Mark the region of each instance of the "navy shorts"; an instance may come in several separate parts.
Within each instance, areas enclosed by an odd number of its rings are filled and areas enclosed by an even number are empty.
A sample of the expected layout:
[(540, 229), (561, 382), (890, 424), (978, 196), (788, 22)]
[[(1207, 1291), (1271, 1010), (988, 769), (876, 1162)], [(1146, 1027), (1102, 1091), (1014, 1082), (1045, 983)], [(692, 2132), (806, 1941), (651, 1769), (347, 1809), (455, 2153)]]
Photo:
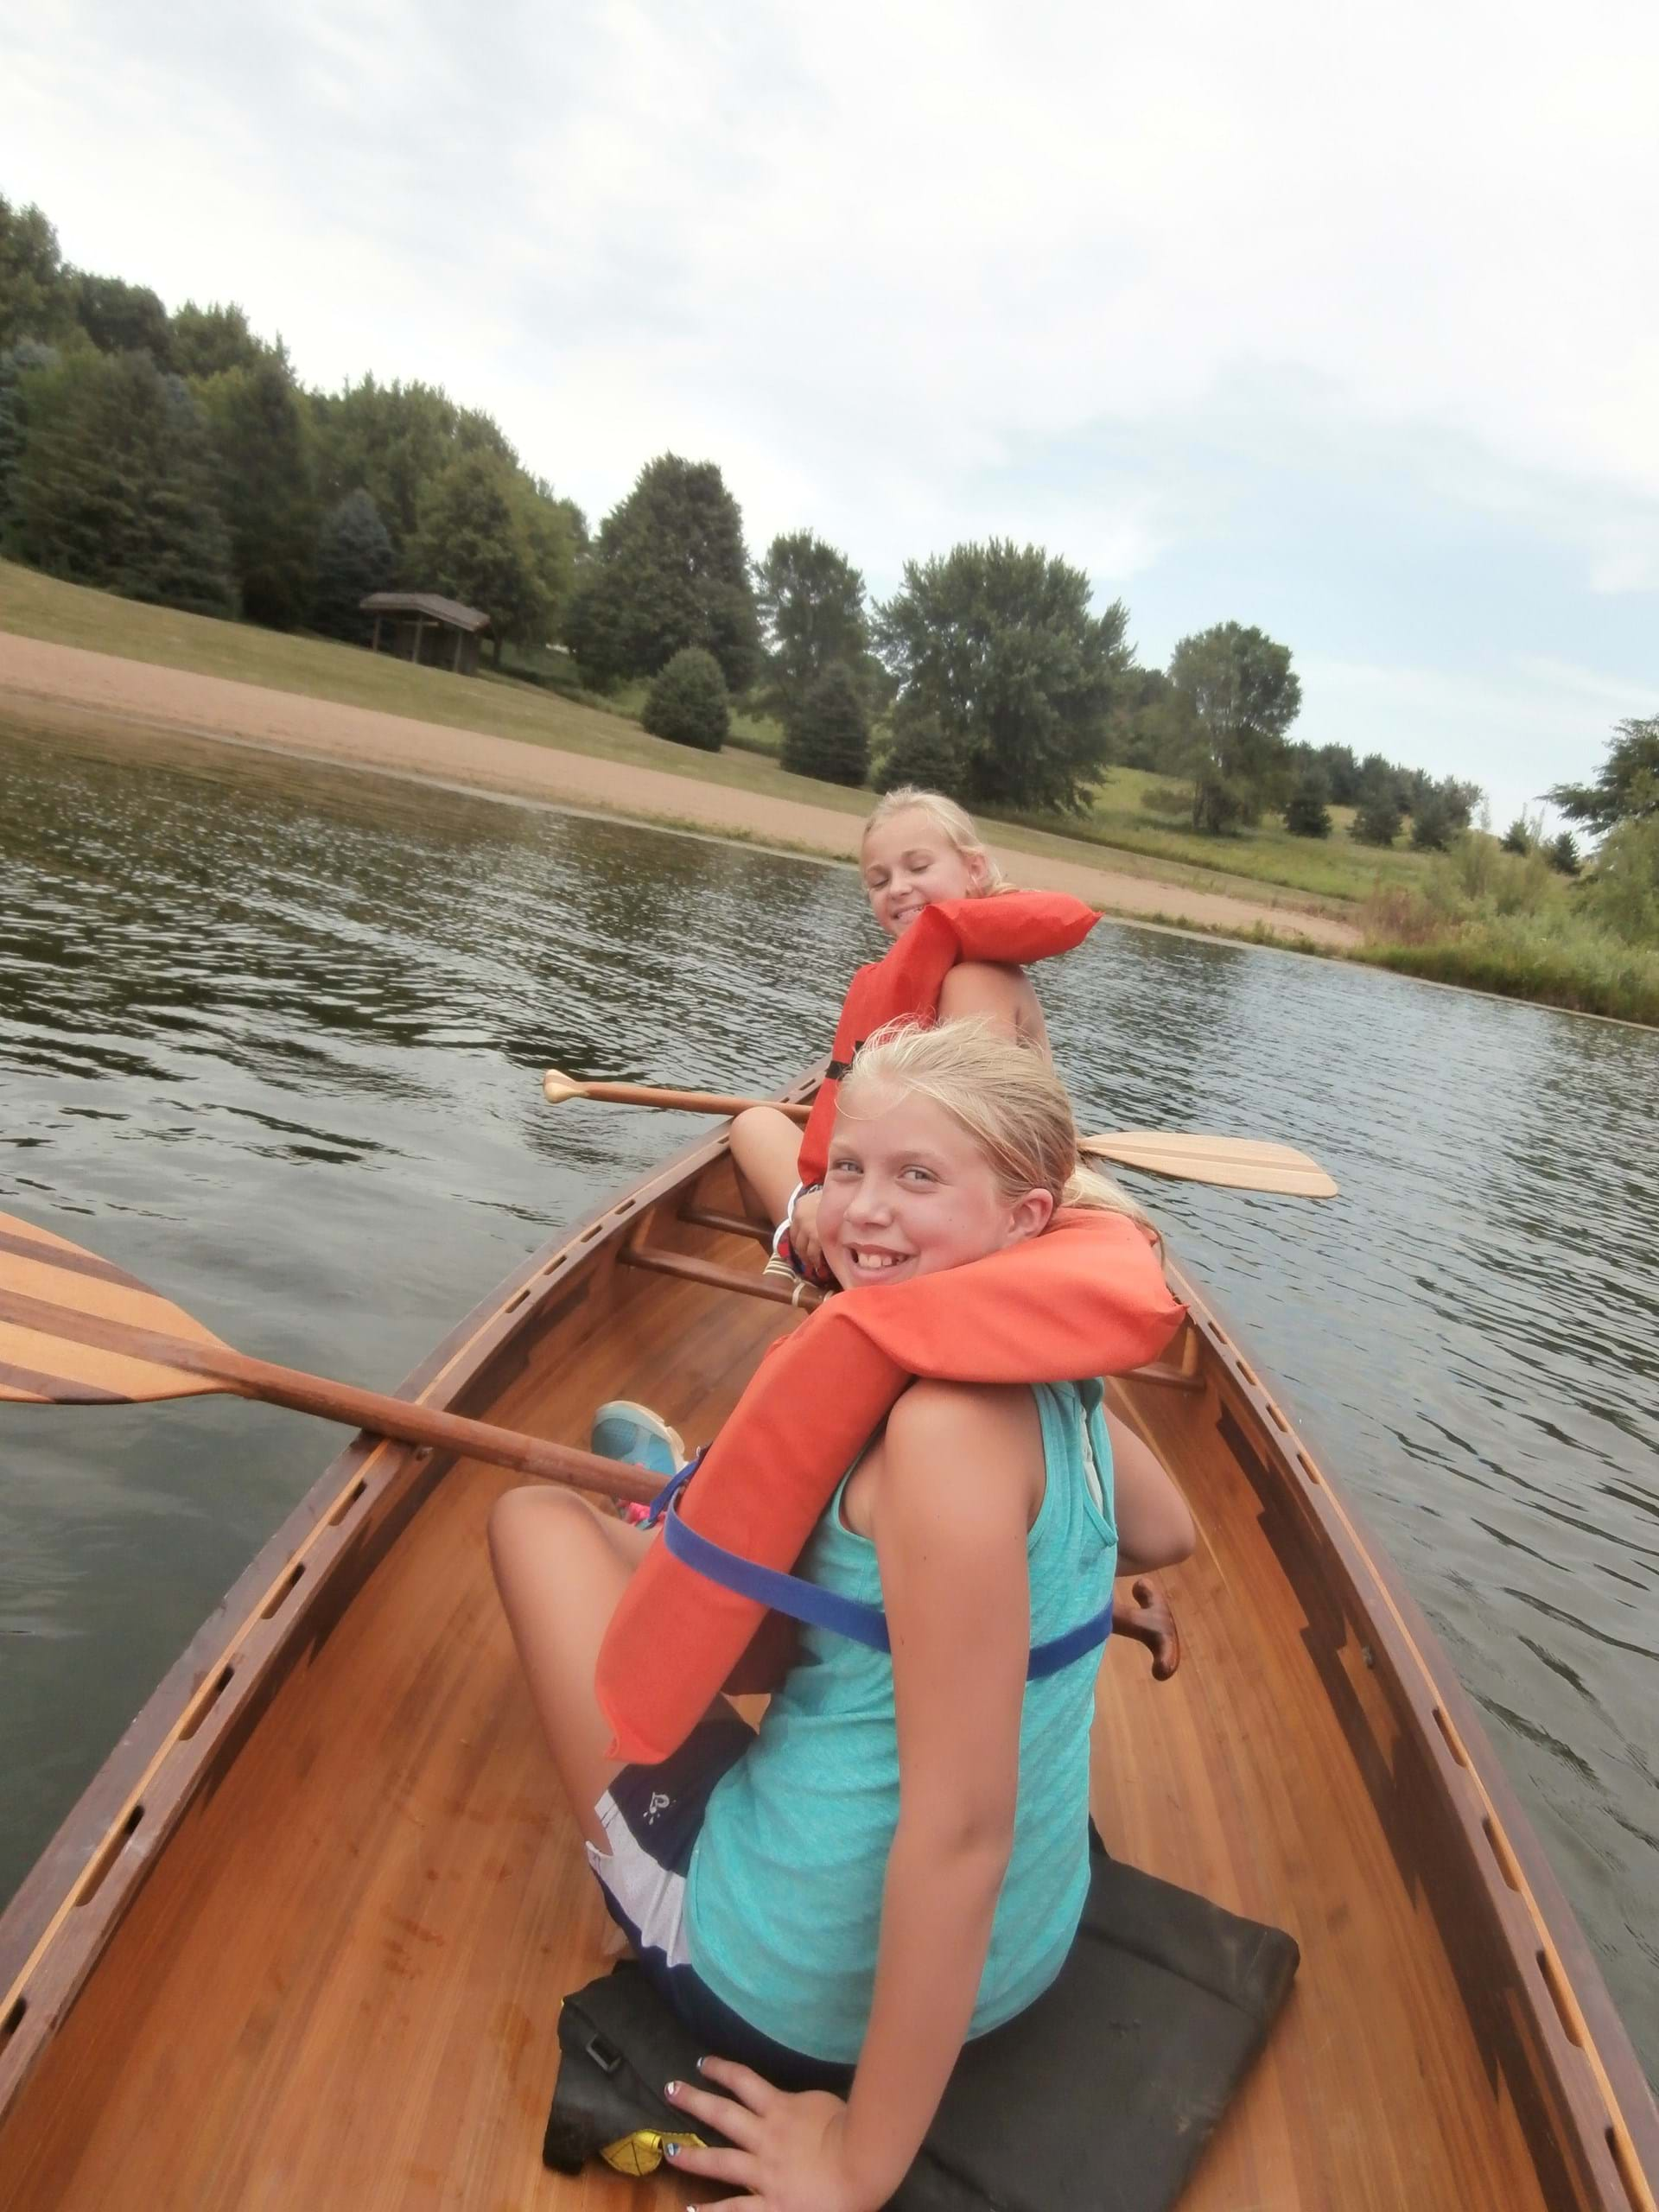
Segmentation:
[(586, 1850), (612, 1917), (627, 1936), (649, 1978), (714, 2056), (736, 2059), (785, 2088), (828, 2088), (844, 2094), (852, 2071), (790, 2050), (752, 2028), (701, 1980), (691, 1963), (685, 1930), (686, 1876), (710, 1796), (717, 1783), (753, 1742), (753, 1730), (734, 1713), (702, 1720), (676, 1752), (659, 1764), (622, 1767), (594, 1808), (610, 1848)]

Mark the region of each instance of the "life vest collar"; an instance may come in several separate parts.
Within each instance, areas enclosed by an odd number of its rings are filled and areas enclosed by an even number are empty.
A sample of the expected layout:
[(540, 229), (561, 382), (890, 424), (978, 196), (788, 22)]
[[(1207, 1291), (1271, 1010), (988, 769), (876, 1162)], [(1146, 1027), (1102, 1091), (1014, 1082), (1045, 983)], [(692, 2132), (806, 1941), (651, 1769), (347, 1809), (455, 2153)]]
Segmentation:
[(861, 967), (852, 978), (838, 1019), (830, 1061), (803, 1134), (798, 1173), (803, 1184), (822, 1181), (833, 1128), (838, 1087), (861, 1043), (887, 1022), (906, 1015), (927, 1021), (937, 1016), (945, 977), (963, 961), (1018, 967), (1069, 950), (1080, 943), (1100, 918), (1096, 912), (1069, 894), (1012, 891), (986, 897), (940, 901), (924, 908), (879, 961)]

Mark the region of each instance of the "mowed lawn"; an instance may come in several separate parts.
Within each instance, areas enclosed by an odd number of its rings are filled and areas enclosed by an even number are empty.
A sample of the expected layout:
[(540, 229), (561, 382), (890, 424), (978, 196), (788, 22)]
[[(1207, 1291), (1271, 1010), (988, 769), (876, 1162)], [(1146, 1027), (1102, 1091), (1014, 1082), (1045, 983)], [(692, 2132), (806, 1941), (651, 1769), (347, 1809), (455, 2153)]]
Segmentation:
[[(715, 756), (648, 736), (635, 719), (644, 687), (632, 687), (602, 704), (486, 671), (467, 679), (316, 637), (283, 634), (126, 601), (0, 561), (0, 628), (33, 638), (680, 775), (709, 784), (795, 799), (855, 816), (868, 809), (871, 794), (785, 773), (776, 762), (777, 724), (764, 717), (739, 715), (732, 744)], [(1380, 854), (1338, 834), (1326, 842), (1294, 839), (1275, 823), (1224, 841), (1200, 837), (1141, 806), (1141, 792), (1163, 780), (1138, 771), (1114, 769), (1089, 815), (1077, 823), (1031, 817), (996, 822), (1001, 843), (1100, 866), (1106, 855), (1122, 873), (1191, 888), (1258, 898), (1262, 886), (1274, 886), (1346, 918), (1378, 880), (1415, 880), (1426, 858), (1402, 849)]]

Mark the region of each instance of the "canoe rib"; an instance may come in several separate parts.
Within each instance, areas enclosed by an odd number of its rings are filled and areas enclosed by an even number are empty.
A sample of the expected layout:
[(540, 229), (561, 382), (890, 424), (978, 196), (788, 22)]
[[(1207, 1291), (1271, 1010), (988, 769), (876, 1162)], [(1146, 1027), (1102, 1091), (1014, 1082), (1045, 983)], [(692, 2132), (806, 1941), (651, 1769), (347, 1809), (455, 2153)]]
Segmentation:
[[(536, 2166), (557, 1991), (580, 1979), (598, 1916), (542, 1772), (481, 1561), (482, 1518), (506, 1477), (361, 1437), (350, 1444), (172, 1669), (1, 1922), (0, 2203), (22, 2209), (149, 2203), (158, 2171), (196, 2204), (308, 2203), (322, 2183), (364, 2205), (634, 2205), (624, 2183), (556, 2184)], [(1306, 1963), (1292, 2005), (1183, 2201), (1195, 2212), (1260, 2202), (1281, 2212), (1445, 2208), (1649, 2212), (1659, 2120), (1586, 1946), (1431, 1632), (1206, 1302), (1177, 1278), (1195, 1317), (1182, 1389), (1128, 1377), (1114, 1396), (1192, 1490), (1207, 1542), (1173, 1585), (1189, 1653), (1177, 1681), (1154, 1690), (1139, 1666), (1108, 1657), (1096, 1739), (1102, 1826), (1123, 1855), (1296, 1931)], [(704, 1266), (752, 1268), (715, 1133), (529, 1261), (410, 1377), (404, 1395), (564, 1438), (598, 1395), (671, 1393), (664, 1410), (706, 1436), (760, 1347), (793, 1319), (765, 1303), (617, 1263), (637, 1229)], [(475, 1901), (517, 1900), (499, 1990), (476, 1957), (428, 1986), (419, 2016), (447, 2018), (444, 2150), (432, 2154), (410, 2078), (434, 2046), (399, 2039), (402, 1962), (330, 1941), (307, 1898), (393, 1897), (416, 1873), (410, 1836)], [(359, 1714), (367, 1659), (391, 1712), (421, 1716), (399, 1755), (454, 1758), (404, 1815), (362, 1761), (378, 1753)], [(208, 2015), (199, 1975), (214, 1935), (264, 1912), (283, 1939)], [(167, 2064), (225, 2075), (212, 2167), (199, 2110), (169, 2121), (154, 2044), (169, 2032), (201, 2037), (193, 2057), (169, 2046)], [(305, 1942), (317, 2016), (309, 2024), (265, 1995)], [(386, 1868), (375, 1890), (340, 1825), (352, 1804)], [(264, 1841), (245, 1825), (276, 1804), (288, 1833)], [(460, 1656), (445, 1675), (437, 1622), (452, 1615)], [(556, 1953), (524, 1980), (532, 1928)], [(317, 2138), (319, 2107), (338, 2106), (339, 2139)], [(367, 2006), (378, 2025), (367, 2049), (351, 2028)], [(271, 1797), (289, 1759), (298, 1800)], [(410, 1646), (373, 1641), (401, 1619)], [(315, 2047), (331, 2021), (346, 2040)]]

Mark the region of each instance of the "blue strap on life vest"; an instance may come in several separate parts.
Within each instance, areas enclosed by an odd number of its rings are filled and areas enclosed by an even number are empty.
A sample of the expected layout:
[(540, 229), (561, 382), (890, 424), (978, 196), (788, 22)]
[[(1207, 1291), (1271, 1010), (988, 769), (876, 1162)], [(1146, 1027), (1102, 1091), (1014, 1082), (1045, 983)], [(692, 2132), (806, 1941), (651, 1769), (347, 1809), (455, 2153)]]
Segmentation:
[[(764, 1567), (721, 1546), (690, 1527), (677, 1509), (678, 1496), (704, 1455), (701, 1451), (658, 1494), (645, 1525), (664, 1524), (664, 1538), (669, 1554), (696, 1573), (737, 1594), (802, 1622), (837, 1633), (868, 1648), (888, 1653), (892, 1646), (884, 1610), (849, 1599), (798, 1577)], [(1063, 1634), (1031, 1648), (1027, 1671), (1027, 1681), (1046, 1679), (1100, 1649), (1108, 1638), (1113, 1620), (1110, 1602), (1097, 1614)]]

